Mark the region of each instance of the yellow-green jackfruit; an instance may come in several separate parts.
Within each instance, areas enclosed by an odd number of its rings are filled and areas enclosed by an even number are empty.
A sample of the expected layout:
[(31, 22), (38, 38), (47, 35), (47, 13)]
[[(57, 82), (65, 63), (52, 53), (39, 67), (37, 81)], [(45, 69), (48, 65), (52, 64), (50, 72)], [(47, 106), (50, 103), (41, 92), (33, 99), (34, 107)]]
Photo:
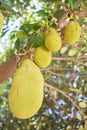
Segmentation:
[(41, 46), (35, 49), (34, 57), (34, 61), (40, 68), (44, 68), (48, 66), (51, 62), (51, 52), (48, 50), (47, 49), (45, 46)]
[(13, 77), (12, 85), (11, 86), (8, 98), (9, 106), (11, 111), (17, 118), (22, 119), (26, 119), (31, 117), (40, 109), (43, 99), (43, 94), (44, 80), (39, 68), (40, 67), (37, 67), (34, 62), (28, 59), (25, 59), (23, 62), (23, 63), (19, 69), (17, 69)]
[(79, 42), (79, 40), (81, 33), (81, 28), (78, 22), (72, 21), (70, 21), (66, 26), (64, 30), (64, 40), (67, 42), (65, 43), (71, 44), (75, 44), (78, 40)]
[(46, 48), (50, 51), (57, 51), (61, 48), (62, 44), (61, 39), (58, 33), (54, 28), (50, 27), (48, 27), (48, 28), (45, 32), (45, 44)]

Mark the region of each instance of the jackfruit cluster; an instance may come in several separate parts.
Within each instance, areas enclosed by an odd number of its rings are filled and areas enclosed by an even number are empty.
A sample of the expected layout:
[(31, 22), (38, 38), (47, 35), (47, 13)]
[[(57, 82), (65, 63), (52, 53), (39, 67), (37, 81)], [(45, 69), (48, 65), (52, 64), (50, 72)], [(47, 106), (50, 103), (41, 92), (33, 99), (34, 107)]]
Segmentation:
[(43, 94), (44, 80), (39, 68), (34, 62), (29, 59), (25, 59), (22, 64), (20, 68), (17, 69), (13, 77), (13, 79), (9, 94), (8, 98), (9, 106), (11, 111), (17, 118), (22, 119), (26, 119), (31, 117), (36, 113), (37, 113), (41, 106), (43, 99)]
[(2, 13), (0, 11), (0, 29), (1, 31), (4, 21), (4, 19)]
[(44, 33), (44, 44), (41, 46), (35, 49), (34, 57), (34, 61), (40, 68), (44, 68), (48, 66), (51, 62), (51, 58), (52, 52), (56, 52), (57, 51), (61, 48), (62, 44), (61, 39), (59, 35), (55, 29), (51, 27), (48, 27), (46, 31)]
[[(28, 58), (23, 61), (21, 65), (16, 71), (14, 75), (8, 98), (9, 106), (11, 111), (17, 118), (22, 119), (26, 119), (31, 117), (36, 113), (37, 113), (41, 106), (43, 101), (43, 95), (44, 79), (40, 71), (40, 68), (44, 68), (48, 66), (51, 62), (52, 51), (53, 52), (57, 52), (62, 46), (62, 41), (59, 34), (58, 33), (54, 28), (50, 27), (48, 27), (46, 31), (44, 33), (44, 43), (40, 46), (36, 48), (35, 47), (34, 56), (33, 62), (29, 59)], [(73, 44), (79, 40), (81, 33), (81, 28), (78, 22), (70, 21), (67, 25), (64, 30), (64, 40), (69, 44)]]
[(81, 28), (78, 22), (72, 21), (70, 21), (66, 26), (64, 30), (64, 40), (67, 42), (65, 43), (71, 44), (75, 44), (78, 40), (79, 42), (79, 40), (81, 33)]

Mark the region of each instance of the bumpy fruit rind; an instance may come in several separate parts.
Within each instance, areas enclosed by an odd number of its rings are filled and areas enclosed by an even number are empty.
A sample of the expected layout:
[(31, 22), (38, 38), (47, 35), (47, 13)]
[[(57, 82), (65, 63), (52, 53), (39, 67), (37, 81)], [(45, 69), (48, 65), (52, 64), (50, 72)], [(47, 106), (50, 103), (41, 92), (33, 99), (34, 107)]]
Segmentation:
[(51, 52), (48, 50), (47, 49), (45, 46), (41, 46), (37, 48), (36, 47), (34, 54), (34, 61), (40, 68), (44, 68), (48, 66), (51, 62)]
[(78, 22), (72, 21), (70, 21), (66, 26), (64, 30), (64, 40), (67, 42), (65, 43), (71, 44), (75, 44), (78, 40), (79, 42), (79, 40), (81, 33), (81, 28)]
[(9, 104), (10, 109), (11, 111), (17, 118), (22, 119), (26, 119), (31, 117), (40, 109), (43, 99), (43, 92), (44, 80), (39, 68), (39, 67), (36, 66), (31, 60), (27, 59), (23, 61), (23, 65), (18, 69), (16, 71), (13, 77), (12, 85), (10, 90), (8, 98)]
[(1, 12), (0, 13), (0, 29), (1, 31), (4, 21), (3, 16)]
[(61, 48), (62, 44), (61, 39), (58, 33), (54, 28), (50, 27), (49, 26), (46, 32), (45, 30), (45, 44), (46, 48), (50, 51), (57, 51)]

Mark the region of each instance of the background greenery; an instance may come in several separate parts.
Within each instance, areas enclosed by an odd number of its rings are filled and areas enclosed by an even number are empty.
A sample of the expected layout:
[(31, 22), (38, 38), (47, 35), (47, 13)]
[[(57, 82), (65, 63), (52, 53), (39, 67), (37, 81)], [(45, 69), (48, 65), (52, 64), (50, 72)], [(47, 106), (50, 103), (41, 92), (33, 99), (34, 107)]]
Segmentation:
[[(8, 102), (8, 95), (12, 81), (12, 77), (0, 84), (0, 130), (77, 130), (75, 129), (83, 130), (87, 130), (87, 95), (87, 16), (80, 19), (76, 16), (77, 17), (73, 17), (78, 21), (82, 28), (82, 34), (80, 40), (74, 46), (68, 45), (63, 41), (62, 48), (57, 52), (52, 54), (53, 59), (49, 67), (41, 70), (44, 76), (46, 84), (44, 90), (44, 100), (41, 109), (32, 118), (25, 120), (19, 120), (13, 116), (9, 109)], [(34, 37), (36, 32), (40, 31), (44, 26), (49, 25), (54, 27), (62, 34), (63, 29), (58, 29), (59, 21), (65, 14), (64, 21), (70, 19), (72, 13), (83, 11), (87, 6), (87, 0), (4, 0), (0, 0), (0, 9), (3, 14), (4, 18), (4, 25), (2, 30), (0, 33), (0, 65), (8, 58), (29, 43), (30, 38)], [(39, 37), (39, 43), (43, 39), (39, 36), (36, 37), (37, 38)], [(31, 41), (35, 43), (35, 38)], [(33, 47), (38, 47), (34, 45)]]

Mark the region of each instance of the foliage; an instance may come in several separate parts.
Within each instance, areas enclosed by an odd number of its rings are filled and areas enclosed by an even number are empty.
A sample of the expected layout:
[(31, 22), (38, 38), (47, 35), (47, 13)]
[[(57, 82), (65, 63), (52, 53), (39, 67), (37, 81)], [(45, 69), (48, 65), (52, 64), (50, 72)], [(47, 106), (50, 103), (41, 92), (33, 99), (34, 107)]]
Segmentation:
[[(46, 83), (44, 89), (44, 100), (41, 108), (36, 115), (29, 119), (25, 120), (19, 120), (13, 116), (9, 109), (8, 102), (8, 95), (12, 80), (12, 76), (6, 81), (0, 85), (0, 130), (54, 130), (75, 130), (80, 128), (84, 129), (87, 125), (87, 68), (87, 16), (80, 19), (78, 16), (79, 12), (84, 10), (87, 6), (87, 0), (64, 0), (66, 1), (60, 0), (22, 0), (0, 0), (0, 9), (3, 14), (4, 18), (4, 23), (2, 31), (0, 33), (0, 44), (3, 50), (1, 50), (0, 55), (0, 65), (8, 58), (15, 53), (27, 45), (31, 45), (34, 48), (41, 45), (43, 41), (43, 32), (45, 28), (49, 25), (57, 29), (62, 38), (63, 29), (59, 27), (60, 23), (60, 19), (67, 21), (73, 18), (78, 21), (82, 28), (82, 33), (79, 41), (74, 45), (68, 45), (62, 40), (63, 44), (61, 49), (57, 52), (52, 52), (52, 61), (50, 65), (46, 68), (41, 70), (43, 74)], [(34, 45), (34, 41), (36, 44)]]

